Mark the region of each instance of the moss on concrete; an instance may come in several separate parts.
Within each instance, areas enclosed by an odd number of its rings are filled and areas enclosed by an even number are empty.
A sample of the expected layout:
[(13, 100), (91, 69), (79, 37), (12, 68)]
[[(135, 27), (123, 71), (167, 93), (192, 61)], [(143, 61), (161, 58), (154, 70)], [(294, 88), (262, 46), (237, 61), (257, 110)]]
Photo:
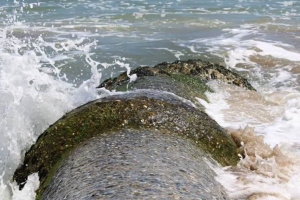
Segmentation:
[(197, 97), (205, 100), (208, 101), (208, 100), (205, 94), (204, 93), (208, 91), (211, 92), (213, 92), (213, 90), (205, 84), (203, 80), (192, 76), (181, 74), (172, 74), (171, 77), (175, 80), (182, 84), (185, 88), (184, 92), (185, 91), (187, 97), (189, 94), (189, 98), (186, 99), (193, 98)]

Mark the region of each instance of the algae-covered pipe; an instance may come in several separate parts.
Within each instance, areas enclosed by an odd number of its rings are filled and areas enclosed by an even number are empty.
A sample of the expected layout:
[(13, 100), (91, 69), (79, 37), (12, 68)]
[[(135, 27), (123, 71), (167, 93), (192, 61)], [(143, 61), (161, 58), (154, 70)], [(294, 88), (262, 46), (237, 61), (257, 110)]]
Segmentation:
[[(144, 130), (149, 129), (162, 134), (178, 137), (184, 140), (193, 142), (195, 146), (205, 153), (206, 156), (211, 157), (223, 165), (234, 165), (238, 162), (237, 148), (233, 141), (226, 131), (213, 120), (208, 115), (194, 107), (177, 96), (166, 93), (154, 91), (138, 91), (135, 92), (112, 96), (97, 100), (80, 107), (69, 113), (55, 123), (40, 136), (37, 141), (26, 154), (23, 165), (18, 168), (14, 174), (14, 178), (21, 186), (26, 182), (27, 178), (31, 173), (38, 172), (41, 184), (38, 190), (38, 199), (45, 199), (44, 192), (50, 191), (46, 194), (54, 192), (57, 188), (49, 191), (49, 183), (53, 182), (53, 177), (57, 174), (63, 174), (68, 172), (60, 169), (61, 162), (68, 162), (66, 158), (71, 151), (76, 156), (77, 148), (85, 142), (102, 136), (109, 137), (118, 131), (127, 129), (136, 130), (135, 135), (137, 136), (139, 132), (144, 133)], [(114, 149), (104, 147), (105, 157), (109, 158), (111, 153), (114, 153)], [(82, 179), (69, 179), (80, 183), (86, 178), (92, 178), (93, 174)], [(93, 184), (85, 189), (93, 190), (91, 188), (98, 190), (102, 189)], [(90, 168), (92, 163), (86, 163), (83, 167), (84, 170)], [(162, 159), (166, 156), (162, 156), (158, 150), (157, 155), (157, 159)], [(179, 157), (177, 161), (174, 157), (174, 163), (183, 162)], [(94, 174), (102, 172), (95, 168)], [(159, 170), (164, 170), (169, 169), (172, 165)], [(115, 140), (117, 150), (119, 140)], [(178, 145), (178, 151), (180, 152), (182, 147)], [(137, 148), (133, 148), (132, 153), (136, 150), (141, 151)], [(206, 170), (200, 166), (199, 171)], [(67, 186), (71, 182), (63, 182)], [(111, 166), (115, 165), (112, 158)], [(134, 145), (137, 142), (133, 140), (131, 141)], [(156, 167), (150, 165), (149, 164), (148, 168)], [(55, 180), (54, 185), (59, 184)], [(210, 184), (216, 184), (213, 180)], [(198, 162), (196, 157), (194, 162)], [(210, 175), (210, 170), (206, 172)], [(81, 170), (76, 173), (84, 172)], [(155, 149), (156, 145), (151, 147)], [(151, 189), (151, 183), (148, 188)], [(130, 145), (130, 141), (126, 145)], [(100, 161), (97, 165), (101, 165)], [(136, 173), (133, 169), (132, 173)]]
[(140, 67), (132, 71), (131, 75), (135, 72), (137, 79), (132, 83), (125, 72), (115, 78), (104, 81), (99, 87), (104, 87), (109, 90), (126, 91), (125, 93), (111, 96), (94, 101), (80, 107), (68, 113), (46, 130), (26, 154), (22, 165), (16, 170), (13, 178), (22, 188), (30, 174), (38, 172), (41, 184), (37, 192), (37, 199), (100, 199), (104, 198), (121, 199), (153, 199), (157, 198), (168, 199), (180, 198), (185, 199), (227, 199), (222, 187), (213, 178), (214, 174), (207, 165), (206, 159), (213, 159), (222, 165), (235, 165), (239, 160), (237, 147), (228, 133), (204, 112), (197, 98), (207, 99), (204, 92), (213, 92), (206, 84), (207, 80), (215, 79), (249, 89), (254, 90), (247, 80), (223, 67), (199, 60), (190, 60), (171, 63), (163, 63), (153, 67)]

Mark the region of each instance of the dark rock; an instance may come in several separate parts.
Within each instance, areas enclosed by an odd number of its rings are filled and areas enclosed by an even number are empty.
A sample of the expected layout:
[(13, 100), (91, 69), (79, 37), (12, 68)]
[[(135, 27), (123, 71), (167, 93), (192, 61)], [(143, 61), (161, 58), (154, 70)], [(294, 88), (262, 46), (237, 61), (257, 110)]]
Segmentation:
[[(227, 69), (222, 66), (217, 64), (213, 64), (209, 62), (198, 59), (199, 60), (177, 61), (171, 63), (165, 62), (157, 65), (153, 67), (139, 67), (136, 69), (131, 71), (130, 75), (135, 74), (140, 78), (147, 76), (153, 76), (166, 75), (171, 77), (173, 75), (184, 75), (193, 76), (199, 79), (204, 82), (210, 80), (216, 79), (224, 82), (229, 84), (233, 84), (240, 87), (243, 87), (250, 90), (255, 90), (247, 80), (236, 73)], [(122, 74), (115, 78), (108, 79), (99, 85), (99, 88), (104, 87), (107, 89), (112, 90), (125, 83), (129, 83), (129, 79), (126, 72), (122, 73)]]

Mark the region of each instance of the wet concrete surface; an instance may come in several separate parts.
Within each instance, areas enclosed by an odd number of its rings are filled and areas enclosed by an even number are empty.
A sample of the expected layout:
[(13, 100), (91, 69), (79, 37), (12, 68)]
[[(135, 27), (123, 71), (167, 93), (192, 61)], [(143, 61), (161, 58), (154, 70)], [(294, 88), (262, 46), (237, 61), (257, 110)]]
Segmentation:
[(208, 155), (191, 141), (174, 135), (165, 134), (161, 131), (152, 129), (136, 130), (130, 129), (102, 135), (89, 140), (78, 147), (67, 156), (57, 169), (41, 198), (46, 200), (63, 199), (69, 199), (71, 200), (84, 199), (88, 200), (93, 199), (199, 199), (208, 200), (219, 199), (217, 200), (229, 199), (223, 189), (214, 179), (215, 174), (209, 167), (206, 162), (210, 159)]

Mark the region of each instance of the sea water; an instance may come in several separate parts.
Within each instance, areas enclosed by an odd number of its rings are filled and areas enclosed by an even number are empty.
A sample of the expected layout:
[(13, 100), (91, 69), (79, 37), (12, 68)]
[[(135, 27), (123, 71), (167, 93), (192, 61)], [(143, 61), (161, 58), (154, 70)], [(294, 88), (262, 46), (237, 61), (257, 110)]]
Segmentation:
[(266, 0), (216, 0), (206, 1), (184, 0), (130, 0), (126, 1), (66, 0), (61, 1), (49, 0), (2, 0), (0, 6), (0, 200), (33, 200), (39, 183), (37, 174), (31, 175), (23, 190), (19, 191), (17, 185), (11, 181), (14, 171), (22, 161), (24, 154), (46, 128), (68, 111), (82, 104), (100, 97), (95, 87), (102, 81), (139, 66), (154, 65), (161, 62), (199, 58), (226, 66), (237, 71), (248, 79), (257, 90), (257, 93), (217, 82), (208, 83), (216, 93), (207, 93), (210, 103), (199, 100), (205, 107), (207, 113), (230, 132), (237, 141), (241, 141), (241, 150), (245, 155), (236, 167), (224, 168), (208, 163), (217, 174), (216, 178), (225, 188), (232, 199), (283, 199), (295, 200), (300, 199), (300, 78), (300, 1)]

